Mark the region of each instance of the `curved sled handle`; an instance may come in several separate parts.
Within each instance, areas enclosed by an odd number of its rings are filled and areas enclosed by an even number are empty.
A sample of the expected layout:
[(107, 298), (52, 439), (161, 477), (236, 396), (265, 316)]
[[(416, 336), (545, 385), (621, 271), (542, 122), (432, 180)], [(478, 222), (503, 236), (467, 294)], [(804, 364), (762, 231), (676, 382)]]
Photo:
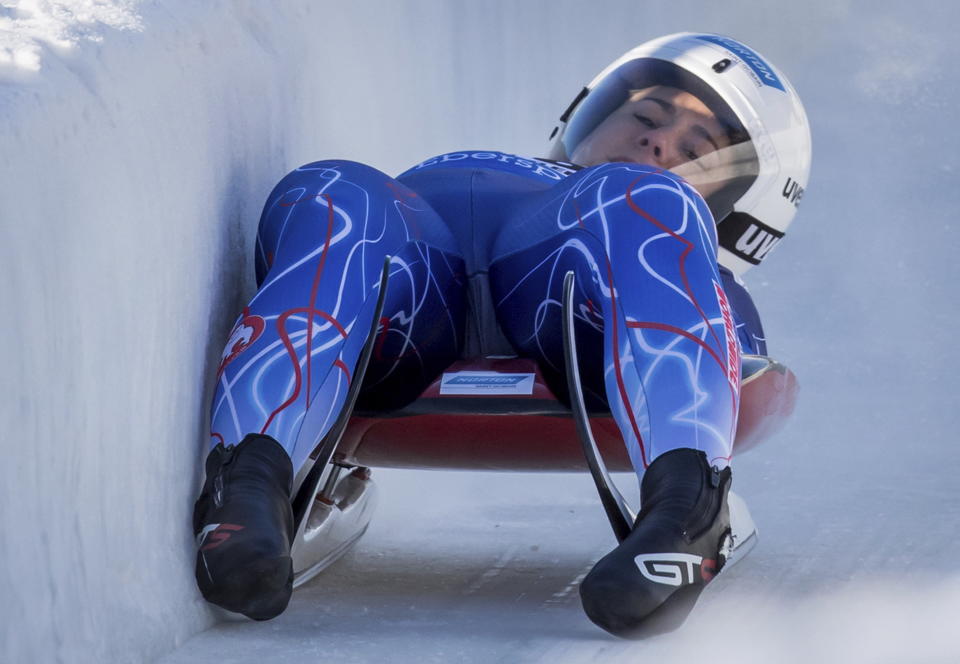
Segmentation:
[(295, 519), (295, 531), (299, 532), (309, 507), (314, 500), (320, 485), (320, 479), (344, 433), (353, 411), (375, 343), (384, 305), (387, 284), (392, 257), (386, 255), (380, 279), (378, 296), (370, 328), (353, 373), (344, 404), (337, 418), (320, 444), (318, 454), (312, 467), (302, 483), (293, 503)]
[(605, 511), (618, 541), (623, 541), (631, 532), (635, 516), (628, 507), (622, 495), (612, 481), (592, 434), (583, 396), (578, 367), (574, 329), (574, 316), (573, 297), (575, 277), (573, 271), (568, 271), (564, 277), (562, 305), (563, 319), (563, 337), (566, 372), (571, 404), (579, 438), (592, 476)]

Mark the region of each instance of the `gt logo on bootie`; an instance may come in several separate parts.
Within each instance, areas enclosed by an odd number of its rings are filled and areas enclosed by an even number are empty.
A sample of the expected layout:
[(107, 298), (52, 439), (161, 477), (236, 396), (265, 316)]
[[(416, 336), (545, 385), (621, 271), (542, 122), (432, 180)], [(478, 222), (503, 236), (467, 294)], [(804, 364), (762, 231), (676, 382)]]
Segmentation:
[(700, 567), (703, 561), (702, 556), (680, 553), (661, 553), (659, 554), (644, 554), (636, 556), (634, 560), (641, 574), (647, 579), (653, 582), (665, 585), (676, 586), (695, 583), (698, 579), (694, 574), (694, 566)]

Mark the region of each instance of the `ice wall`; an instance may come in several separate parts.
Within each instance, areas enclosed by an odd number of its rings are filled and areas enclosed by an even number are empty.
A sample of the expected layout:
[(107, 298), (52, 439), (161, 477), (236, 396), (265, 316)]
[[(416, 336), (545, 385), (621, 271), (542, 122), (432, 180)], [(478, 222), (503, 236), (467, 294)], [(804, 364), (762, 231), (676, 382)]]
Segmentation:
[(433, 140), (407, 100), (444, 85), (444, 72), (400, 78), (391, 71), (411, 72), (447, 47), (448, 32), (441, 23), (435, 42), (402, 49), (405, 26), (422, 7), (414, 2), (385, 13), (376, 7), (310, 2), (181, 2), (154, 3), (20, 2), (0, 7), (0, 273), (2, 277), (2, 454), (0, 469), (0, 661), (142, 661), (160, 653), (211, 622), (192, 580), (189, 516), (205, 444), (207, 400), (223, 341), (250, 284), (252, 236), (263, 200), (281, 174), (302, 163), (324, 157), (351, 157), (392, 169), (427, 156)]
[[(168, 651), (213, 620), (194, 587), (189, 519), (205, 446), (207, 401), (225, 333), (252, 286), (250, 253), (259, 206), (279, 176), (301, 163), (327, 156), (365, 161), (392, 173), (431, 154), (468, 147), (538, 152), (556, 116), (597, 70), (636, 42), (675, 30), (710, 30), (745, 39), (784, 69), (804, 96), (814, 128), (814, 169), (800, 216), (787, 240), (749, 282), (764, 314), (772, 351), (797, 369), (805, 389), (785, 460), (759, 463), (770, 490), (759, 490), (764, 500), (796, 501), (803, 528), (795, 529), (798, 547), (887, 527), (914, 542), (907, 566), (935, 574), (960, 525), (955, 444), (957, 354), (951, 351), (956, 323), (958, 155), (953, 111), (958, 100), (956, 8), (948, 4), (834, 2), (781, 4), (611, 1), (590, 6), (581, 1), (451, 3), (435, 0), (358, 3), (337, 2), (20, 0), (0, 3), (0, 386), (0, 661), (143, 661)], [(806, 564), (834, 567), (831, 579), (868, 574), (824, 544)], [(796, 577), (792, 590), (816, 583), (814, 572)], [(867, 561), (883, 565), (873, 541)]]

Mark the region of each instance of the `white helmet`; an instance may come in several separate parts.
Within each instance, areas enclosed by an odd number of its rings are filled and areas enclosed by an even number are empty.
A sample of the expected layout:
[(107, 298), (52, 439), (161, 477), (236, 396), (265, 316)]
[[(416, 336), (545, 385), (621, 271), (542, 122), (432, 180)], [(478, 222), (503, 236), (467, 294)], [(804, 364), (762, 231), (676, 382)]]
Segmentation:
[(703, 194), (717, 222), (720, 247), (719, 262), (739, 275), (760, 262), (781, 239), (792, 220), (807, 184), (811, 155), (811, 142), (807, 118), (797, 93), (784, 76), (755, 51), (734, 39), (712, 34), (682, 33), (658, 38), (634, 48), (603, 70), (574, 100), (553, 132), (550, 158), (588, 166), (605, 161), (636, 161), (640, 158), (624, 158), (628, 148), (613, 149), (607, 142), (606, 153), (589, 148), (600, 143), (595, 132), (619, 115), (649, 121), (626, 108), (635, 101), (657, 102), (649, 98), (657, 85), (692, 95), (708, 109), (712, 126), (722, 127), (722, 138), (712, 137), (700, 126), (695, 127), (713, 147), (680, 152), (685, 163), (664, 166), (682, 176)]

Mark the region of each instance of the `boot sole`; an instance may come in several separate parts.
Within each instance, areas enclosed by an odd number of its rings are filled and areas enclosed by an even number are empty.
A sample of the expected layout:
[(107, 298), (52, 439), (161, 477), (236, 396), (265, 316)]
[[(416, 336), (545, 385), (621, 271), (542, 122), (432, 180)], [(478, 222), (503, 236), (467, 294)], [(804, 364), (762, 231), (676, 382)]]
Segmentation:
[(197, 578), (206, 581), (198, 584), (203, 595), (206, 600), (226, 610), (242, 614), (256, 621), (268, 620), (280, 615), (287, 607), (292, 593), (293, 573), (292, 559), (288, 556), (255, 560), (241, 567), (233, 569), (213, 580), (202, 556), (198, 551), (197, 564)]

